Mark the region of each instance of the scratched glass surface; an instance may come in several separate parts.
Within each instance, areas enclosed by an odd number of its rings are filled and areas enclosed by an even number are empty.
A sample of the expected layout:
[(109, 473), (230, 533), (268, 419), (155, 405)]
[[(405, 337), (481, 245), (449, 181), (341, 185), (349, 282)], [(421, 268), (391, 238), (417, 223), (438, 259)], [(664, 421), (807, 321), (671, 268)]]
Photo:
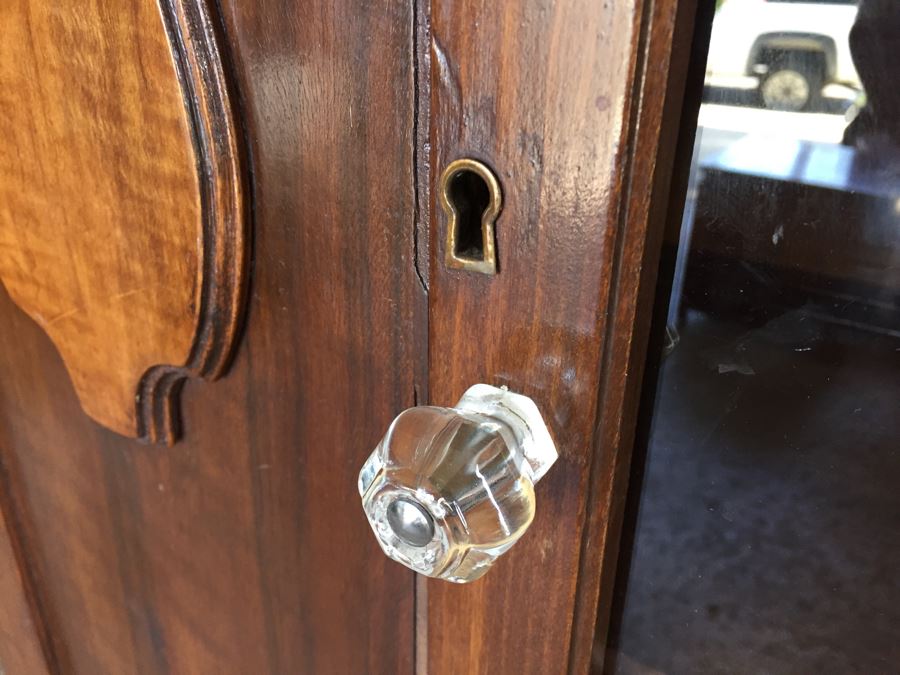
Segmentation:
[(682, 226), (668, 314), (668, 347), (661, 366), (629, 568), (615, 619), (606, 670), (618, 673), (879, 673), (900, 672), (900, 85), (900, 5), (892, 0), (808, 2), (724, 0), (715, 17)]

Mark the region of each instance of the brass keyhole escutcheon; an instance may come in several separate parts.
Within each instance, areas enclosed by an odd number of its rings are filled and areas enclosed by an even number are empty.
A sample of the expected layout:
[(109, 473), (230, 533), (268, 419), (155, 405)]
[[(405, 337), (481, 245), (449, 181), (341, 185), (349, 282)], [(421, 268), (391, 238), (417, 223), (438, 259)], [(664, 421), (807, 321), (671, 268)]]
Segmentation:
[(459, 159), (450, 163), (441, 174), (439, 192), (441, 205), (447, 217), (447, 232), (445, 242), (445, 263), (447, 267), (493, 275), (498, 271), (494, 225), (502, 207), (502, 196), (499, 182), (493, 172), (481, 162), (471, 159)]

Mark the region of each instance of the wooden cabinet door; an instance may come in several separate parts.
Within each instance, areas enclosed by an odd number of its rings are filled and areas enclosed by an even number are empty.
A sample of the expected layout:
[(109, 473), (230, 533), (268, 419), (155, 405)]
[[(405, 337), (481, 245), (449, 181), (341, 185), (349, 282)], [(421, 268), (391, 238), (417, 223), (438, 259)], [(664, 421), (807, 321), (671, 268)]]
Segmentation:
[[(0, 472), (5, 536), (0, 542), (0, 660), (8, 673), (563, 673), (600, 669), (661, 231), (669, 190), (694, 10), (693, 0), (590, 2), (435, 0), (429, 2), (140, 0), (10, 0), (0, 10), (0, 279)], [(357, 495), (357, 472), (396, 414), (416, 404), (451, 405), (477, 381), (506, 386), (534, 398), (548, 422), (561, 458), (537, 489), (537, 515), (531, 529), (482, 581), (460, 586), (426, 580), (385, 558), (370, 532)], [(489, 275), (446, 265), (446, 216), (439, 206), (438, 179), (446, 164), (469, 157), (491, 167), (503, 191), (503, 208), (494, 225), (497, 269)]]

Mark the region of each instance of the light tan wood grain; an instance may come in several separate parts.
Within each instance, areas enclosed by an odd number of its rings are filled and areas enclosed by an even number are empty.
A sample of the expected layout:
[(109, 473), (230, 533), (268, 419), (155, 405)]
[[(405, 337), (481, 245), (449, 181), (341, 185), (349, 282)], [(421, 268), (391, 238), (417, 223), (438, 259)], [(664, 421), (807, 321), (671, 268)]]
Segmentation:
[[(209, 130), (202, 122), (220, 111), (209, 110), (208, 99), (222, 99), (213, 76), (211, 97), (201, 95), (210, 87), (193, 76), (206, 53), (197, 56), (181, 4), (142, 2), (114, 3), (96, 0), (49, 3), (13, 0), (0, 9), (4, 35), (0, 50), (0, 277), (14, 301), (49, 334), (66, 364), (84, 410), (97, 421), (123, 435), (174, 438), (172, 401), (186, 372), (177, 369), (197, 365), (195, 336), (203, 325), (203, 313), (217, 301), (204, 291), (216, 269), (205, 269), (215, 230), (204, 231), (204, 215), (221, 201), (214, 185), (202, 201), (200, 176), (216, 178), (216, 166), (205, 172)], [(240, 266), (244, 257), (238, 246), (229, 265)], [(193, 28), (205, 45), (204, 25)], [(194, 129), (190, 111), (197, 110), (198, 128)], [(186, 54), (171, 48), (186, 43)], [(226, 282), (240, 285), (240, 274)], [(239, 314), (239, 308), (231, 307), (224, 313)], [(235, 193), (234, 180), (224, 188)], [(236, 168), (225, 163), (225, 175)]]

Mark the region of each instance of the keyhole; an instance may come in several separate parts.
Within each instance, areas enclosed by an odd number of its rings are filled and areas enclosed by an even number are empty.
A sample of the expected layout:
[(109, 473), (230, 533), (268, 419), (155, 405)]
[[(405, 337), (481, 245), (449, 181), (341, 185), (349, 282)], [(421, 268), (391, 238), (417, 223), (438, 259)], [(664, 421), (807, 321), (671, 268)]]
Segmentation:
[(455, 174), (451, 179), (449, 187), (449, 199), (457, 214), (455, 257), (479, 261), (484, 261), (484, 235), (482, 227), (482, 218), (490, 203), (490, 194), (487, 184), (481, 176), (470, 170), (463, 170)]
[(494, 223), (501, 208), (501, 196), (499, 184), (493, 173), (481, 162), (462, 158), (453, 162), (446, 168), (441, 177), (441, 203), (447, 216), (447, 230), (445, 263), (450, 267), (489, 274), (495, 274), (497, 270), (494, 235)]

